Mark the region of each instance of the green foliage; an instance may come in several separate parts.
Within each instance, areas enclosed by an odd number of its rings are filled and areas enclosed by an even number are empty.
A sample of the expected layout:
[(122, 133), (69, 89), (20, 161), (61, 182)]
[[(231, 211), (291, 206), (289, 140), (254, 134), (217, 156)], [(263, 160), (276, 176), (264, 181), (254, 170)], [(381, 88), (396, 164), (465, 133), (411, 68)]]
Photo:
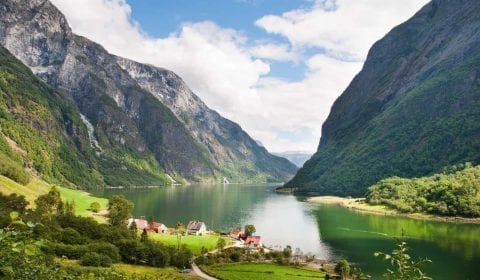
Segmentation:
[(224, 250), (223, 249), (226, 245), (226, 243), (225, 239), (221, 238), (218, 238), (217, 244), (217, 248), (220, 250)]
[(90, 206), (90, 210), (95, 213), (98, 213), (100, 211), (101, 207), (100, 203), (99, 203), (95, 201), (91, 203)]
[(123, 196), (115, 195), (109, 200), (109, 209), (108, 207), (109, 212), (107, 215), (109, 222), (112, 226), (119, 226), (126, 227), (127, 223), (127, 219), (131, 216), (131, 211), (133, 208), (133, 204), (127, 200)]
[[(55, 92), (39, 81), (29, 69), (16, 59), (4, 48), (0, 48), (0, 173), (20, 183), (25, 184), (29, 181), (29, 176), (24, 167), (34, 168), (46, 179), (53, 182), (73, 183), (85, 188), (92, 186), (102, 186), (101, 177), (94, 169), (96, 169), (94, 154), (89, 144), (87, 131), (80, 118), (78, 112), (68, 99)], [(18, 147), (14, 153), (6, 142), (5, 136), (11, 139)]]
[(254, 225), (250, 224), (246, 225), (245, 224), (244, 231), (245, 235), (248, 236), (252, 236), (256, 231), (256, 229)]
[(384, 279), (397, 280), (427, 280), (431, 278), (426, 275), (422, 270), (424, 265), (431, 262), (429, 259), (421, 259), (417, 261), (413, 261), (408, 253), (409, 249), (406, 242), (398, 240), (397, 245), (398, 248), (392, 251), (392, 253), (388, 254), (380, 252), (376, 252), (374, 255), (377, 257), (383, 257), (384, 260), (389, 263), (392, 269), (387, 269), (387, 271), (384, 275)]
[(39, 221), (44, 222), (49, 222), (52, 220), (53, 216), (59, 214), (63, 213), (63, 203), (61, 199), (60, 194), (56, 187), (52, 187), (50, 191), (47, 194), (39, 196), (35, 201), (36, 206), (35, 213), (38, 217), (40, 217)]
[(80, 261), (81, 265), (86, 266), (94, 266), (107, 267), (111, 266), (112, 262), (112, 261), (108, 256), (101, 254), (100, 254), (93, 252), (87, 252), (81, 257)]
[(444, 173), (434, 175), (427, 177), (408, 179), (393, 177), (382, 180), (372, 186), (368, 189), (367, 202), (371, 204), (378, 204), (385, 205), (405, 213), (422, 212), (440, 215), (474, 217), (480, 217), (480, 166), (472, 167), (470, 163), (449, 167), (444, 169)]
[[(393, 176), (412, 177), (424, 176), (441, 171), (444, 166), (468, 161), (480, 163), (480, 137), (480, 95), (478, 95), (480, 88), (476, 74), (480, 60), (480, 52), (477, 50), (455, 61), (455, 64), (433, 70), (421, 78), (416, 77), (421, 80), (400, 95), (394, 91), (387, 97), (386, 87), (374, 79), (377, 75), (368, 80), (357, 79), (361, 86), (352, 81), (352, 86), (337, 100), (325, 125), (321, 143), (318, 151), (286, 186), (304, 194), (326, 194), (363, 196), (369, 186), (382, 179)], [(344, 105), (345, 99), (354, 100), (358, 103), (363, 101), (355, 113), (349, 114), (353, 109)], [(387, 85), (398, 83), (399, 75), (390, 75)], [(409, 61), (407, 57), (394, 57), (392, 61)], [(375, 69), (370, 68), (363, 70), (372, 73)], [(362, 99), (361, 92), (365, 93), (367, 100)], [(389, 69), (395, 70), (396, 65), (391, 65)], [(444, 207), (440, 205), (439, 211), (443, 211)], [(405, 82), (411, 77), (402, 78)]]
[(350, 265), (347, 260), (343, 259), (342, 259), (337, 262), (337, 263), (334, 270), (339, 276), (340, 274), (341, 279), (346, 279), (350, 274)]

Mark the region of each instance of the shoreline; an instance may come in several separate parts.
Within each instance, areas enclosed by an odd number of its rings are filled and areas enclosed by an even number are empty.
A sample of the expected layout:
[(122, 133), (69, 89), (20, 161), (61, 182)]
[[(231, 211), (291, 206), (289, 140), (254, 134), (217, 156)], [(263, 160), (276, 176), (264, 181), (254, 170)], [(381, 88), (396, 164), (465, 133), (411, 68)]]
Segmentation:
[(365, 198), (346, 198), (334, 196), (314, 196), (306, 199), (306, 203), (317, 204), (334, 204), (348, 209), (354, 211), (377, 215), (390, 216), (403, 217), (413, 219), (422, 220), (437, 221), (453, 223), (476, 224), (480, 224), (480, 218), (471, 218), (447, 216), (441, 216), (424, 213), (402, 213), (396, 210), (383, 205), (370, 205), (365, 202)]

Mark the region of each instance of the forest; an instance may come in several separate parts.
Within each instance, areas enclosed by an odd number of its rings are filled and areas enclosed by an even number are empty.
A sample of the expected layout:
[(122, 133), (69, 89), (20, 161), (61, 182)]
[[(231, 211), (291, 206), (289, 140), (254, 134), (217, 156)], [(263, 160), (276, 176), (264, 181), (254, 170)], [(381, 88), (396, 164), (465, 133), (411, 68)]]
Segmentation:
[[(57, 189), (53, 187), (48, 193), (40, 196), (35, 201), (36, 208), (31, 208), (23, 196), (15, 194), (5, 195), (0, 193), (0, 257), (0, 279), (150, 279), (144, 276), (140, 278), (109, 268), (114, 263), (139, 264), (145, 266), (158, 267), (175, 266), (181, 268), (189, 266), (189, 262), (193, 255), (189, 249), (184, 246), (167, 246), (149, 239), (145, 233), (139, 236), (136, 228), (127, 228), (126, 222), (134, 205), (119, 195), (110, 198), (109, 205), (108, 223), (100, 223), (91, 218), (82, 217), (74, 215), (75, 203), (71, 202), (63, 202)], [(62, 265), (62, 261), (79, 260), (80, 266), (70, 266)]]
[(426, 177), (414, 178), (410, 179), (397, 177), (392, 177), (384, 179), (369, 187), (366, 199), (368, 203), (375, 205), (385, 205), (404, 213), (410, 213), (421, 212), (438, 215), (447, 216), (480, 217), (480, 165), (474, 166), (468, 162), (464, 164), (460, 164), (444, 168), (443, 172)]

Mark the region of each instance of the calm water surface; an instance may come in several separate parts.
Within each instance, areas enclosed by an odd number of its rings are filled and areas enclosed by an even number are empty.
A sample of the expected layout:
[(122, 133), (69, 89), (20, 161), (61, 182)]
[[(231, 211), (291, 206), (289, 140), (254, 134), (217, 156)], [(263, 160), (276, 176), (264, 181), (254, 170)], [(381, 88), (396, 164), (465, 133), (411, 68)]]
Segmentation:
[(310, 205), (291, 195), (278, 194), (273, 191), (276, 186), (268, 185), (219, 185), (217, 186), (198, 186), (139, 189), (106, 190), (96, 195), (108, 197), (119, 193), (135, 203), (134, 215), (157, 219), (168, 226), (172, 226), (179, 221), (185, 224), (194, 219), (204, 221), (209, 228), (226, 230), (249, 223), (256, 225), (258, 235), (261, 235), (266, 246), (282, 246), (290, 245), (294, 248), (299, 248), (305, 253), (309, 252), (322, 259), (334, 259), (342, 257), (360, 265), (362, 269), (377, 278), (385, 268), (384, 262), (372, 256), (375, 251), (391, 252), (395, 245), (393, 239), (403, 234), (413, 249), (412, 256), (427, 256), (434, 262), (425, 269), (436, 279), (480, 279), (480, 225), (457, 224), (373, 215), (355, 212), (333, 205)]

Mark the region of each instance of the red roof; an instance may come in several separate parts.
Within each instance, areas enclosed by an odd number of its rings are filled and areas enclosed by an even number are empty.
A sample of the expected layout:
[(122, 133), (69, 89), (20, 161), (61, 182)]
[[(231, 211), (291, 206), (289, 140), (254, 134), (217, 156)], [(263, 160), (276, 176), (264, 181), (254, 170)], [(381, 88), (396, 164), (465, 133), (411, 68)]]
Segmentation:
[(255, 247), (260, 246), (261, 242), (261, 237), (259, 236), (248, 236), (245, 240), (245, 244), (250, 245), (254, 245)]

